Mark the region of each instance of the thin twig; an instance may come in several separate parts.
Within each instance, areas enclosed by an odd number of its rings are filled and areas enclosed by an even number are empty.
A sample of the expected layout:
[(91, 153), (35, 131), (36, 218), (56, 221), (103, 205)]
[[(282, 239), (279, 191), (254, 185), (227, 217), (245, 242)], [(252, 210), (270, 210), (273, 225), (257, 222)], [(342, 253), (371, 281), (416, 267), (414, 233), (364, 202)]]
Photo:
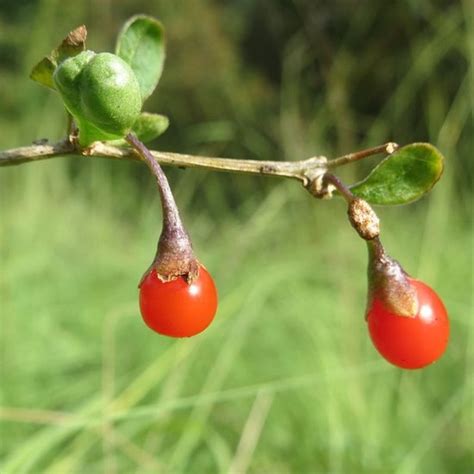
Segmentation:
[(329, 161), (328, 164), (328, 168), (335, 168), (344, 165), (349, 164), (367, 157), (383, 153), (384, 154), (391, 154), (395, 152), (399, 147), (398, 143), (389, 142), (382, 145), (352, 153), (347, 154)]
[[(327, 160), (323, 157), (314, 157), (299, 161), (272, 161), (237, 159), (200, 156), (160, 151), (150, 151), (151, 155), (161, 164), (179, 167), (200, 168), (216, 171), (230, 172), (259, 175), (284, 177), (298, 180), (306, 187), (315, 175), (321, 175), (326, 169)], [(140, 160), (140, 158), (132, 149), (99, 142), (94, 143), (91, 147), (81, 151), (77, 149), (66, 140), (55, 144), (38, 144), (8, 150), (0, 151), (0, 166), (8, 166), (45, 159), (67, 156), (96, 157), (125, 160)]]
[(153, 175), (155, 176), (160, 194), (163, 211), (163, 217), (167, 219), (167, 225), (173, 227), (183, 227), (172, 192), (167, 179), (160, 165), (148, 149), (134, 134), (131, 133), (126, 136), (126, 139), (130, 144), (144, 160), (150, 169)]
[(332, 174), (326, 173), (324, 176), (324, 183), (326, 184), (330, 183), (335, 187), (348, 203), (351, 203), (355, 198), (354, 194), (350, 190), (339, 178)]
[[(307, 188), (324, 174), (328, 170), (380, 153), (393, 153), (398, 147), (397, 143), (390, 142), (383, 145), (341, 156), (329, 161), (324, 156), (317, 156), (298, 161), (269, 161), (200, 156), (161, 151), (150, 151), (149, 153), (159, 164), (179, 167), (200, 168), (215, 171), (229, 172), (280, 177), (298, 180)], [(41, 143), (23, 147), (0, 151), (0, 166), (6, 166), (65, 156), (99, 157), (104, 158), (126, 160), (140, 160), (139, 156), (131, 148), (100, 142), (94, 143), (91, 147), (81, 150), (67, 139), (55, 144)]]

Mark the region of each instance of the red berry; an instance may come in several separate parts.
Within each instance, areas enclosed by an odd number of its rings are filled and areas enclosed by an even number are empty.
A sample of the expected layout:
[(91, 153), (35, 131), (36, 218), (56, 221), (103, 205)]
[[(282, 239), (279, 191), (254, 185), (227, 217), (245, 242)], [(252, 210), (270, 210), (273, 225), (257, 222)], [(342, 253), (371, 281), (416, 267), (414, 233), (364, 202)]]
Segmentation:
[(416, 290), (418, 302), (418, 312), (415, 317), (408, 317), (394, 314), (387, 310), (380, 299), (374, 298), (367, 313), (367, 319), (370, 336), (375, 347), (384, 358), (396, 366), (407, 369), (415, 369), (424, 367), (436, 361), (444, 352), (447, 346), (449, 335), (449, 322), (446, 309), (437, 294), (428, 286), (420, 281), (408, 278), (409, 282)]
[(198, 278), (189, 285), (183, 276), (168, 282), (164, 282), (158, 278), (156, 270), (152, 269), (146, 276), (140, 287), (139, 297), (141, 313), (146, 324), (153, 330), (163, 335), (174, 337), (188, 337), (200, 333), (212, 322), (217, 308), (217, 292), (212, 278), (204, 267), (200, 265)]

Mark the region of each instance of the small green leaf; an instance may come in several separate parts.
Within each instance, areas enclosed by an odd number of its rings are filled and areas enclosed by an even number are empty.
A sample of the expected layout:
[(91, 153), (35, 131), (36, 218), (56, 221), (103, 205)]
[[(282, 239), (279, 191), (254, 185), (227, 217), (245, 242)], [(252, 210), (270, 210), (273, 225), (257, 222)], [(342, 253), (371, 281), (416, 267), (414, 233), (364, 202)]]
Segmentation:
[(370, 172), (366, 179), (350, 187), (353, 194), (375, 205), (395, 205), (408, 203), (419, 199), (432, 188), (439, 179), (443, 171), (444, 156), (432, 145), (427, 143), (414, 143), (401, 148), (386, 158)]
[(93, 124), (86, 120), (82, 118), (77, 123), (79, 130), (79, 141), (82, 147), (86, 147), (90, 146), (93, 142), (98, 141), (104, 141), (113, 140), (116, 136), (107, 133), (99, 129)]
[[(153, 140), (165, 132), (169, 125), (169, 118), (163, 115), (143, 112), (135, 123), (132, 129), (133, 132), (142, 142), (147, 143)], [(108, 141), (112, 144), (118, 146), (122, 146), (127, 144), (126, 140), (120, 139), (116, 140)]]
[(140, 140), (146, 143), (151, 141), (159, 136), (165, 132), (169, 125), (169, 120), (166, 116), (157, 114), (153, 114), (144, 112), (140, 116), (134, 125), (133, 130), (137, 136)]
[(116, 47), (116, 54), (126, 61), (132, 68), (139, 82), (143, 101), (150, 96), (156, 87), (161, 76), (163, 68), (165, 56), (165, 42), (164, 29), (160, 22), (152, 17), (144, 15), (137, 15), (128, 20), (119, 35)]
[(56, 89), (53, 79), (53, 74), (57, 65), (48, 57), (44, 57), (32, 70), (30, 74), (30, 78), (35, 81), (43, 85), (52, 89)]
[(42, 59), (39, 63), (35, 65), (30, 74), (31, 79), (43, 85), (52, 89), (56, 89), (53, 79), (53, 75), (58, 64), (70, 57), (75, 56), (85, 50), (85, 42), (87, 35), (87, 28), (83, 25), (71, 31), (64, 39), (59, 46), (52, 50), (50, 54)]

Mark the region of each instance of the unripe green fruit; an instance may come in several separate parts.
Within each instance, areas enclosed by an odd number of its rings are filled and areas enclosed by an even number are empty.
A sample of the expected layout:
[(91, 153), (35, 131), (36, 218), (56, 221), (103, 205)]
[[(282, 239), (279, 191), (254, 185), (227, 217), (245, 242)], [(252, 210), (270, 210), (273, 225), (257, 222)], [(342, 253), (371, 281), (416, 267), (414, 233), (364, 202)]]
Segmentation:
[(141, 106), (141, 96), (139, 84), (133, 71), (127, 63), (119, 57), (110, 53), (101, 53), (92, 58), (83, 69), (81, 76), (81, 97), (84, 116), (100, 129), (110, 133), (116, 133), (122, 136), (128, 132), (140, 114)]
[(139, 84), (133, 71), (128, 64), (119, 57), (110, 53), (104, 53), (96, 54), (90, 51), (85, 51), (74, 57), (68, 59), (61, 63), (54, 74), (54, 80), (66, 106), (79, 125), (81, 143), (89, 143), (93, 138), (102, 139), (122, 137), (128, 133), (140, 114), (142, 104)]
[(95, 53), (91, 51), (84, 51), (78, 55), (67, 59), (56, 69), (53, 77), (56, 87), (60, 93), (65, 104), (71, 114), (76, 118), (81, 115), (80, 74), (84, 68), (95, 55)]

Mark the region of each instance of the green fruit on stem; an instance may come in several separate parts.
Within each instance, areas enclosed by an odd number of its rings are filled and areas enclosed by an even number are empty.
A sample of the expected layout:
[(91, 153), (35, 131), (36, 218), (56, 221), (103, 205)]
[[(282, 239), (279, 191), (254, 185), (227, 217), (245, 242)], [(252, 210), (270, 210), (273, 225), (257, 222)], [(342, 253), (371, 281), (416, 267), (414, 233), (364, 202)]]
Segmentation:
[(83, 69), (81, 76), (81, 95), (83, 112), (87, 119), (100, 129), (108, 133), (122, 135), (127, 133), (139, 116), (142, 104), (139, 84), (134, 73), (128, 64), (116, 55), (109, 53), (101, 53), (92, 58)]
[(67, 59), (62, 63), (59, 66), (54, 73), (53, 79), (58, 90), (61, 95), (66, 107), (73, 116), (78, 118), (81, 114), (80, 74), (85, 67), (95, 55), (95, 53), (91, 51), (85, 51), (75, 56)]
[(87, 145), (96, 140), (101, 140), (121, 138), (128, 133), (139, 116), (142, 104), (139, 84), (133, 71), (128, 64), (119, 57), (110, 53), (104, 53), (96, 54), (91, 51), (84, 51), (78, 55), (67, 59), (57, 67), (53, 77), (57, 88), (60, 93), (67, 108), (76, 120), (80, 133), (79, 137), (81, 145)]

